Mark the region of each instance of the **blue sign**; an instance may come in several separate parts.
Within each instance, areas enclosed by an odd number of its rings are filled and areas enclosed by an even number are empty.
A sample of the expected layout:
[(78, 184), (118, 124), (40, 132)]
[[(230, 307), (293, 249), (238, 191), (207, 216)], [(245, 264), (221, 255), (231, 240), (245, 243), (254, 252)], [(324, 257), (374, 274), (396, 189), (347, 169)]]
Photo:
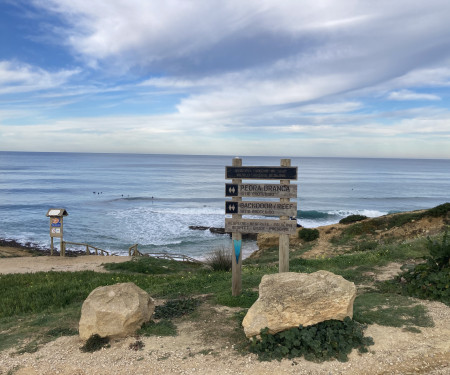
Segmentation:
[(238, 264), (241, 251), (241, 248), (242, 240), (233, 240), (234, 243), (234, 247), (236, 259), (236, 264)]

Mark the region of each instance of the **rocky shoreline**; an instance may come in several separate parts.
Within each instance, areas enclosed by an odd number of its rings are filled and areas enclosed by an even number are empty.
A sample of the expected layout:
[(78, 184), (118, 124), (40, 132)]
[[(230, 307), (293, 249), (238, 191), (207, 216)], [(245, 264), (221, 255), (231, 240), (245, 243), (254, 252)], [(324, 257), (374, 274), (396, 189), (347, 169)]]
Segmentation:
[[(231, 232), (225, 232), (225, 228), (212, 227), (202, 226), (189, 226), (189, 229), (194, 230), (200, 230), (204, 231), (208, 230), (212, 233), (217, 234), (226, 234), (230, 236), (231, 236)], [(247, 234), (243, 234), (242, 237), (244, 239), (253, 240), (257, 241), (257, 234), (251, 233)]]
[[(59, 251), (55, 248), (52, 255), (49, 248), (42, 247), (34, 243), (30, 242), (23, 244), (20, 243), (15, 240), (4, 239), (0, 238), (0, 249), (3, 248), (11, 249), (12, 250), (17, 250), (11, 253), (23, 252), (27, 253), (33, 256), (59, 256)], [(82, 251), (66, 250), (65, 255), (68, 257), (74, 257), (86, 254)]]

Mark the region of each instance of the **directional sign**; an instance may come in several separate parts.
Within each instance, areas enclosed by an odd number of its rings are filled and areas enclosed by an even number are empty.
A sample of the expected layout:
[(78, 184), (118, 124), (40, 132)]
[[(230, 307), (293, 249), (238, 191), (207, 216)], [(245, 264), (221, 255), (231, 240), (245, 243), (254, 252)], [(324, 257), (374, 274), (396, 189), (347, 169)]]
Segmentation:
[(269, 233), (290, 234), (294, 234), (297, 229), (297, 224), (296, 220), (270, 220), (260, 219), (262, 220), (254, 219), (233, 219), (225, 218), (225, 232), (244, 233)]
[(239, 202), (227, 201), (225, 205), (225, 213), (228, 214), (254, 215), (271, 216), (288, 216), (295, 217), (297, 214), (297, 202), (289, 202), (285, 203), (279, 202), (257, 201), (241, 201)]
[(297, 185), (291, 184), (287, 185), (275, 184), (226, 184), (225, 191), (225, 196), (228, 197), (238, 196), (239, 197), (250, 197), (273, 198), (297, 198)]
[(226, 184), (225, 189), (225, 196), (228, 197), (239, 196), (239, 186), (241, 185), (235, 184)]
[(297, 180), (297, 167), (276, 167), (278, 166), (270, 167), (259, 166), (257, 167), (234, 167), (226, 166), (226, 179), (251, 179), (264, 180), (268, 179), (275, 180)]

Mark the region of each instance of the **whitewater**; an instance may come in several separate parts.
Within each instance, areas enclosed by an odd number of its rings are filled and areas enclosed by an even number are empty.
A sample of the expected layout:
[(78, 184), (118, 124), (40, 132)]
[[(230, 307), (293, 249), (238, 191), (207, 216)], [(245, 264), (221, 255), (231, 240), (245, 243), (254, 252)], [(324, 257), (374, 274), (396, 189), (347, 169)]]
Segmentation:
[[(65, 208), (70, 215), (64, 219), (64, 240), (86, 243), (120, 254), (127, 254), (128, 246), (138, 243), (140, 251), (182, 253), (199, 259), (217, 248), (231, 246), (229, 236), (189, 229), (190, 226), (225, 227), (225, 184), (232, 182), (225, 179), (225, 166), (231, 166), (233, 156), (156, 155), (132, 154), (44, 153), (16, 152), (0, 152), (0, 238), (13, 239), (22, 243), (31, 243), (48, 248), (50, 243), (48, 219), (45, 215), (49, 208)], [(297, 188), (297, 198), (290, 199), (298, 204), (297, 220), (303, 227), (315, 227), (335, 223), (352, 213), (375, 217), (390, 213), (429, 208), (450, 201), (450, 160), (326, 158), (291, 157), (291, 165), (298, 167), (298, 181), (291, 181)], [(243, 166), (279, 166), (281, 158), (287, 157), (242, 157)], [(257, 249), (255, 241), (247, 241), (243, 247), (244, 255)]]

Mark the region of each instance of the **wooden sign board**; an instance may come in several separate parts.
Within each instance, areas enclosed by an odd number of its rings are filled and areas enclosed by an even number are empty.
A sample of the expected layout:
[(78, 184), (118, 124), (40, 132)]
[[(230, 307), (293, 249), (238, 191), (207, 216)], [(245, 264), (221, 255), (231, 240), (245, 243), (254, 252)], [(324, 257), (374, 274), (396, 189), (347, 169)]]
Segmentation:
[(62, 238), (63, 236), (63, 217), (52, 216), (51, 218), (50, 216), (50, 237), (57, 237)]
[(297, 202), (279, 202), (257, 201), (241, 201), (239, 202), (227, 201), (225, 205), (225, 213), (228, 214), (253, 215), (272, 216), (286, 216), (297, 217)]
[(238, 167), (230, 166), (226, 166), (226, 179), (245, 179), (268, 180), (297, 180), (297, 167), (279, 167), (275, 166), (269, 167), (260, 166), (256, 167), (248, 167), (242, 166)]
[(225, 218), (225, 232), (244, 233), (267, 233), (290, 234), (295, 234), (297, 229), (297, 220), (270, 220), (260, 219), (262, 220), (254, 219), (233, 219)]
[(297, 198), (297, 185), (291, 184), (287, 185), (275, 184), (226, 184), (225, 191), (225, 197), (231, 197), (235, 196), (238, 197), (249, 197), (272, 198)]

